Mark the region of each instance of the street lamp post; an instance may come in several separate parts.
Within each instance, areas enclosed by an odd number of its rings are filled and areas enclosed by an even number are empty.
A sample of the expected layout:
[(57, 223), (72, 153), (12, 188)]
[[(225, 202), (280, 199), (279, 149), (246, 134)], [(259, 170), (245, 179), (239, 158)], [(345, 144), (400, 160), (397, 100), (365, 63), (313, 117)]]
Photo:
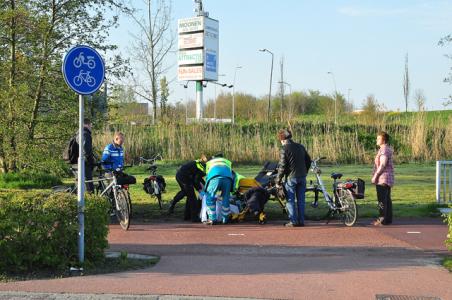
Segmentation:
[(236, 66), (234, 73), (233, 87), (232, 96), (232, 124), (236, 123), (235, 122), (235, 92), (236, 80), (236, 76), (237, 70), (242, 68), (242, 66)]
[(269, 92), (268, 106), (267, 115), (267, 122), (271, 121), (270, 120), (271, 104), (271, 96), (272, 80), (273, 66), (274, 58), (274, 54), (270, 50), (263, 48), (265, 49), (259, 49), (259, 51), (263, 52), (267, 52), (271, 54), (272, 58), (271, 67), (270, 77)]
[(347, 101), (350, 106), (351, 104), (352, 110), (354, 109), (354, 105), (350, 103), (350, 91), (353, 89), (349, 88), (348, 87), (348, 92)]
[(334, 107), (335, 119), (335, 125), (337, 125), (337, 90), (335, 77), (333, 72), (331, 71), (329, 71), (328, 74), (330, 74), (332, 77), (334, 85), (335, 93), (335, 103)]

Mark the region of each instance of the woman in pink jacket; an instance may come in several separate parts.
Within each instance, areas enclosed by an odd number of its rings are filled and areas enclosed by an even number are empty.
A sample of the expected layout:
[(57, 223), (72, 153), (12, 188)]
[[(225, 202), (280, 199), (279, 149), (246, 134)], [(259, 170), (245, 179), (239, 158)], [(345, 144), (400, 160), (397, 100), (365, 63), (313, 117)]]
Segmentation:
[(371, 182), (376, 185), (376, 189), (378, 201), (379, 214), (379, 218), (371, 224), (377, 226), (392, 224), (392, 210), (391, 189), (394, 184), (393, 150), (388, 144), (389, 140), (389, 136), (386, 132), (382, 131), (377, 134), (377, 145), (380, 147), (375, 158), (372, 178)]

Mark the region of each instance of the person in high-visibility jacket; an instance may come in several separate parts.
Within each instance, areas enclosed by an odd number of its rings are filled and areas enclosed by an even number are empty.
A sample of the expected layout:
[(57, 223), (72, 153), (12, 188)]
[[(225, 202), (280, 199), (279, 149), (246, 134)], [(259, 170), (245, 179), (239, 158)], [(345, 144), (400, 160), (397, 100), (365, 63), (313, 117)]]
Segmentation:
[(211, 225), (215, 223), (217, 219), (216, 210), (216, 195), (221, 191), (222, 207), (221, 213), (222, 215), (222, 223), (227, 224), (230, 213), (230, 207), (229, 203), (230, 193), (233, 186), (232, 165), (230, 161), (218, 155), (207, 162), (206, 167), (206, 171), (207, 175), (206, 180), (206, 196), (207, 212), (209, 220), (204, 223)]
[(240, 180), (246, 178), (246, 177), (233, 170), (232, 172), (233, 178), (233, 188), (231, 192), (233, 193), (238, 191), (240, 187)]
[(188, 162), (182, 165), (177, 171), (175, 178), (180, 187), (180, 191), (178, 192), (170, 203), (168, 210), (168, 214), (172, 214), (177, 203), (185, 197), (187, 197), (184, 213), (184, 220), (191, 220), (194, 222), (199, 222), (199, 213), (201, 208), (196, 197), (195, 190), (200, 191), (202, 190), (204, 183), (203, 177), (206, 175), (206, 166), (207, 158), (203, 153), (200, 159)]

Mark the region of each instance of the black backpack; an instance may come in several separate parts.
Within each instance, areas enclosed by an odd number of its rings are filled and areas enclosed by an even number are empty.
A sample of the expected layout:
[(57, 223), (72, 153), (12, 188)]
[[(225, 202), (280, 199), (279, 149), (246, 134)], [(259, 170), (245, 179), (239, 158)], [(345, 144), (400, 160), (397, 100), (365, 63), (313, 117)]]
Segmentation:
[(79, 145), (77, 141), (77, 135), (74, 135), (69, 141), (63, 152), (63, 160), (71, 164), (75, 164), (78, 162), (79, 152)]

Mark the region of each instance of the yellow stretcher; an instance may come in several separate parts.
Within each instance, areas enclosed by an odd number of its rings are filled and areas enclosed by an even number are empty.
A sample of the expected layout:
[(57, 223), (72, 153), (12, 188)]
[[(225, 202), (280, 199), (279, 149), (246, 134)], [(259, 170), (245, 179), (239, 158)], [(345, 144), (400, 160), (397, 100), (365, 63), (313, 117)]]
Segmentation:
[[(239, 182), (239, 187), (236, 193), (237, 193), (237, 197), (244, 199), (243, 198), (245, 193), (252, 188), (257, 187), (261, 187), (261, 185), (256, 179), (252, 178), (242, 178)], [(245, 209), (238, 214), (232, 214), (231, 217), (231, 221), (236, 222), (243, 222), (249, 210), (248, 206)], [(264, 211), (261, 211), (258, 216), (258, 220), (259, 224), (265, 224), (267, 220), (266, 219), (266, 215)]]

